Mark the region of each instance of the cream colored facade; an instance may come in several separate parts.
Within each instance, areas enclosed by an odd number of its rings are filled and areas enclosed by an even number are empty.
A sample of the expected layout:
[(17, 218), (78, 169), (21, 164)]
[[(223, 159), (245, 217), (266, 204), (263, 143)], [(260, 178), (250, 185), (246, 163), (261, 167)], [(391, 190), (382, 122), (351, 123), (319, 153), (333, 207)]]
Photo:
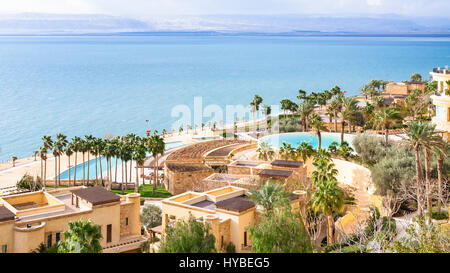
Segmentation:
[(433, 80), (437, 81), (438, 89), (435, 95), (431, 96), (433, 103), (436, 107), (436, 116), (432, 120), (433, 123), (436, 124), (436, 129), (444, 132), (444, 137), (448, 138), (450, 133), (450, 95), (446, 94), (446, 90), (450, 89), (446, 82), (450, 79), (450, 71), (447, 66), (443, 69), (439, 68), (435, 68), (430, 74)]
[[(251, 241), (246, 230), (247, 227), (255, 221), (259, 214), (259, 211), (253, 203), (244, 197), (248, 194), (246, 189), (232, 186), (227, 186), (202, 193), (194, 192), (187, 192), (169, 198), (162, 201), (162, 226), (164, 234), (166, 225), (173, 225), (175, 221), (188, 219), (190, 214), (199, 219), (202, 219), (211, 225), (211, 233), (216, 237), (216, 249), (219, 250), (223, 248), (225, 244), (234, 243), (237, 252), (249, 252), (251, 249)], [(291, 197), (291, 204), (293, 209), (298, 210), (304, 206), (303, 202), (306, 200), (306, 192), (302, 191), (295, 191)]]
[[(108, 200), (91, 200), (90, 196), (85, 196), (81, 193), (87, 193), (93, 188), (79, 187), (56, 191), (52, 194), (43, 191), (20, 194), (0, 198), (0, 207), (4, 211), (9, 210), (13, 219), (0, 220), (0, 246), (2, 251), (17, 253), (25, 253), (30, 252), (38, 247), (41, 242), (50, 247), (63, 237), (62, 233), (68, 229), (68, 223), (82, 219), (89, 220), (100, 226), (102, 235), (101, 244), (104, 252), (123, 252), (137, 249), (142, 243), (148, 239), (148, 235), (141, 235), (140, 212), (140, 194), (131, 193), (122, 198), (116, 194)], [(106, 196), (113, 193), (107, 192)]]

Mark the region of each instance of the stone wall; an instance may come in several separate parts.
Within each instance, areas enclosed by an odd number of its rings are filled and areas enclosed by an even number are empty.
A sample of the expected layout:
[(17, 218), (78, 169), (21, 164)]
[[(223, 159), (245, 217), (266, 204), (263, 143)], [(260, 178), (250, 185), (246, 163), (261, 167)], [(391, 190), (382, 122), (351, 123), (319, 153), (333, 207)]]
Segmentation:
[(181, 194), (187, 191), (202, 191), (203, 186), (202, 185), (204, 179), (214, 173), (213, 169), (193, 172), (176, 172), (172, 171), (165, 167), (164, 176), (164, 180), (165, 188), (173, 195)]
[(132, 204), (121, 204), (120, 213), (120, 237), (130, 235), (130, 230), (128, 225), (126, 225), (126, 218), (129, 218), (131, 207)]

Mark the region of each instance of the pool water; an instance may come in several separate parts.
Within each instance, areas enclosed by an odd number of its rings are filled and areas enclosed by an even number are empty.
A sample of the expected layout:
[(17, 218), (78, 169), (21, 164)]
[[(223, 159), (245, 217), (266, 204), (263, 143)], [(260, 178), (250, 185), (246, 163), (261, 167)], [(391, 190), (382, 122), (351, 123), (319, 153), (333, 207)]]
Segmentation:
[[(95, 168), (96, 162), (95, 157), (94, 159), (90, 159), (89, 163), (87, 160), (84, 164), (85, 166), (85, 177), (87, 180), (87, 169), (89, 165), (89, 179), (95, 179), (96, 177), (96, 172)], [(76, 169), (76, 175), (77, 179), (82, 179), (83, 177), (83, 164), (82, 162), (76, 166), (70, 168), (70, 179), (74, 179), (75, 167)], [(107, 170), (107, 162), (105, 157), (100, 158), (100, 157), (97, 160), (97, 167), (98, 177), (100, 177), (100, 172), (105, 173)], [(61, 179), (64, 180), (68, 180), (69, 178), (69, 170), (67, 170), (61, 173)], [(111, 165), (113, 169), (113, 173), (114, 171), (114, 167), (116, 166), (116, 162), (115, 158), (111, 158)], [(119, 167), (120, 165), (121, 167), (121, 161), (122, 160), (118, 159), (117, 163)], [(78, 162), (82, 161), (82, 158), (77, 158)], [(101, 165), (102, 169), (100, 169), (100, 160), (101, 158)], [(73, 163), (75, 162), (70, 162)]]
[[(317, 134), (313, 133), (300, 132), (298, 133), (292, 133), (276, 134), (263, 137), (259, 139), (259, 143), (266, 142), (274, 148), (278, 148), (281, 147), (283, 142), (286, 142), (287, 144), (291, 144), (294, 149), (302, 143), (302, 142), (306, 142), (311, 145), (317, 150), (318, 144), (318, 138)], [(327, 148), (334, 141), (340, 143), (340, 134), (321, 133), (321, 148)], [(344, 135), (344, 140), (348, 142), (352, 146), (352, 135)]]
[(184, 144), (182, 141), (178, 141), (174, 142), (171, 142), (165, 143), (165, 148), (166, 150), (180, 146)]

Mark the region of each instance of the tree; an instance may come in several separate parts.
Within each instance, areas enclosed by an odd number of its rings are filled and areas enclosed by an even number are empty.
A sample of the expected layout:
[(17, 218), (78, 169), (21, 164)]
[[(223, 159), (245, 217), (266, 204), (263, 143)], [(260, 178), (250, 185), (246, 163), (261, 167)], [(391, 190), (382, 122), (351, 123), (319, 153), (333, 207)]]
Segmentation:
[(316, 190), (312, 197), (312, 207), (314, 211), (324, 213), (327, 218), (327, 243), (330, 244), (334, 242), (333, 233), (334, 220), (332, 214), (341, 209), (344, 203), (344, 194), (342, 190), (338, 188), (336, 176), (338, 172), (334, 168), (334, 164), (326, 151), (320, 148), (319, 151), (316, 155), (313, 164), (316, 169), (312, 174), (312, 180), (316, 188)]
[(386, 155), (386, 149), (384, 145), (384, 141), (380, 138), (374, 135), (363, 133), (365, 134), (359, 134), (354, 137), (352, 141), (353, 146), (361, 159), (366, 164), (370, 166), (378, 162)]
[(312, 253), (312, 246), (311, 241), (299, 214), (292, 212), (290, 206), (287, 206), (268, 213), (264, 213), (258, 223), (251, 225), (248, 229), (250, 237), (252, 241), (252, 252), (257, 253)]
[(289, 204), (289, 200), (288, 195), (283, 189), (281, 185), (276, 183), (271, 183), (267, 180), (258, 190), (254, 189), (250, 189), (249, 192), (250, 194), (248, 198), (256, 204), (262, 206), (265, 212), (272, 211), (275, 207), (284, 206)]
[(313, 195), (312, 199), (313, 201), (312, 206), (315, 211), (321, 212), (326, 215), (327, 219), (327, 241), (328, 245), (334, 242), (333, 228), (334, 224), (333, 215), (332, 217), (333, 212), (339, 211), (342, 207), (344, 203), (344, 195), (342, 191), (337, 186), (337, 181), (329, 180), (325, 180), (320, 183), (317, 187), (317, 191)]
[(284, 112), (285, 117), (286, 119), (286, 111), (290, 111), (288, 110), (292, 109), (292, 105), (295, 103), (288, 99), (284, 99), (280, 101), (281, 107), (281, 108)]
[(310, 118), (309, 123), (314, 130), (315, 128), (318, 138), (318, 147), (320, 150), (321, 146), (321, 130), (323, 130), (325, 129), (322, 123), (321, 117), (318, 114), (314, 113), (313, 113)]
[[(65, 153), (68, 158), (68, 185), (70, 186), (71, 179), (71, 175), (70, 158), (71, 156), (74, 152), (73, 144), (71, 143), (69, 143), (66, 148)], [(74, 185), (75, 187), (75, 184)]]
[(58, 181), (57, 183), (59, 187), (60, 185), (61, 179), (61, 175), (60, 163), (61, 165), (60, 159), (61, 155), (65, 152), (65, 149), (68, 143), (67, 138), (66, 136), (60, 133), (56, 135), (56, 141), (55, 146), (57, 150), (58, 162), (58, 170), (57, 175), (55, 172), (55, 177), (56, 177)]
[(305, 163), (307, 159), (311, 157), (314, 153), (315, 152), (314, 147), (306, 142), (303, 141), (296, 149), (296, 151), (295, 151), (297, 155), (296, 158), (300, 157), (303, 161)]
[(314, 109), (314, 105), (309, 101), (304, 101), (306, 102), (301, 103), (298, 108), (298, 113), (302, 122), (304, 129), (304, 131), (307, 131), (308, 126), (308, 122), (309, 116), (313, 113)]
[(438, 225), (433, 224), (433, 222), (427, 223), (424, 218), (419, 216), (414, 218), (412, 222), (406, 230), (406, 235), (395, 242), (392, 248), (392, 251), (398, 253), (450, 253), (450, 234), (449, 230), (443, 228)]
[(401, 119), (399, 112), (394, 108), (388, 107), (390, 108), (382, 108), (378, 110), (375, 114), (374, 119), (374, 127), (377, 128), (384, 129), (385, 131), (385, 147), (387, 147), (389, 142), (388, 137), (389, 139), (389, 132), (390, 126), (396, 122)]
[(436, 155), (437, 159), (437, 163), (438, 183), (438, 207), (437, 212), (439, 216), (441, 213), (441, 205), (447, 206), (446, 205), (443, 198), (443, 170), (444, 160), (448, 155), (450, 150), (450, 146), (448, 145), (448, 141), (441, 141), (442, 147), (433, 147), (433, 151)]
[(76, 136), (73, 139), (72, 137), (72, 142), (75, 155), (75, 160), (74, 167), (75, 165), (74, 172), (74, 186), (76, 186), (77, 176), (77, 155), (79, 151), (80, 153), (81, 147), (81, 138)]
[(154, 167), (155, 172), (154, 179), (153, 194), (155, 193), (158, 176), (159, 160), (159, 156), (164, 154), (165, 149), (165, 145), (164, 141), (160, 136), (156, 135), (153, 136), (147, 139), (146, 143), (147, 151), (153, 155), (155, 164)]
[(190, 213), (189, 219), (185, 221), (177, 221), (174, 227), (167, 226), (160, 245), (159, 250), (160, 253), (212, 253), (216, 252), (215, 245), (215, 237), (210, 232), (210, 228), (209, 224), (199, 221)]
[(254, 116), (254, 120), (256, 120), (256, 112), (259, 111), (259, 105), (262, 103), (263, 99), (258, 95), (256, 93), (252, 101), (250, 102), (251, 110), (252, 111)]
[(144, 227), (148, 229), (151, 228), (161, 225), (162, 221), (162, 212), (160, 207), (153, 205), (147, 205), (143, 207), (141, 214), (141, 223)]
[(404, 132), (406, 136), (405, 141), (410, 150), (414, 150), (416, 159), (416, 191), (418, 206), (419, 215), (423, 215), (423, 200), (422, 191), (423, 173), (422, 162), (420, 156), (421, 152), (421, 148), (429, 148), (433, 146), (437, 148), (440, 142), (441, 144), (441, 139), (434, 130), (435, 126), (427, 122), (418, 121), (414, 121), (409, 123), (407, 128)]
[(275, 153), (271, 146), (266, 142), (261, 142), (257, 150), (256, 151), (258, 154), (258, 159), (264, 160), (266, 161), (271, 159), (274, 157)]
[(295, 150), (290, 143), (283, 142), (281, 147), (279, 149), (279, 155), (280, 155), (282, 159), (287, 160), (294, 157), (295, 155)]
[(412, 74), (410, 78), (410, 81), (413, 82), (422, 82), (422, 76), (418, 73), (416, 72)]
[(135, 192), (139, 192), (139, 181), (138, 166), (143, 166), (146, 156), (146, 148), (143, 141), (139, 140), (135, 145), (133, 151), (133, 159), (135, 160), (136, 164), (136, 179)]
[(35, 162), (37, 159), (37, 155), (39, 155), (39, 151), (37, 150), (36, 149), (33, 153), (34, 159)]
[(15, 163), (18, 158), (16, 157), (18, 156), (12, 156), (12, 161), (13, 167), (15, 167)]
[(58, 253), (102, 253), (102, 248), (100, 244), (100, 241), (102, 237), (100, 226), (93, 224), (90, 219), (89, 221), (81, 220), (77, 220), (79, 221), (69, 222), (69, 230), (64, 232), (63, 233), (63, 239), (58, 242)]
[(297, 97), (298, 101), (299, 99), (299, 104), (301, 103), (302, 99), (304, 99), (306, 95), (306, 91), (305, 91), (301, 89), (300, 88), (298, 92), (299, 94)]

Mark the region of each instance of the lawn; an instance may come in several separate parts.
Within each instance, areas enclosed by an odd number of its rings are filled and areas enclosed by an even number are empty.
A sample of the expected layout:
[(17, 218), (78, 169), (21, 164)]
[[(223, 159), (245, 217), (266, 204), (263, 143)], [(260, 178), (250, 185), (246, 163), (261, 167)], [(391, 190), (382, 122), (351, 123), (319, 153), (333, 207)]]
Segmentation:
[[(155, 194), (152, 194), (153, 187), (154, 186), (150, 184), (140, 185), (140, 189), (139, 191), (142, 197), (165, 198), (173, 196), (165, 189), (161, 186), (157, 186), (156, 191), (155, 189)], [(124, 190), (124, 194), (126, 194), (134, 192), (134, 189), (127, 189), (129, 190)], [(116, 194), (122, 194), (122, 190), (112, 190), (110, 191)]]

